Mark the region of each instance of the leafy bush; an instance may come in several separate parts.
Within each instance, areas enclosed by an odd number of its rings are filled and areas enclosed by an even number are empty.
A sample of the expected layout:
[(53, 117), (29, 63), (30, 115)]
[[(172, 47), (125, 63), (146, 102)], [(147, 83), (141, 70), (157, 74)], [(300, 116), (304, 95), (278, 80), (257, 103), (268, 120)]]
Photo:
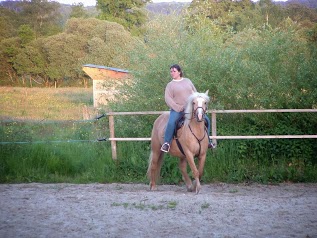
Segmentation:
[[(184, 24), (179, 18), (172, 16), (158, 18), (149, 23), (149, 30), (145, 43), (140, 43), (136, 50), (131, 53), (133, 72), (135, 79), (134, 84), (125, 85), (120, 91), (120, 100), (110, 105), (114, 111), (125, 111), (168, 110), (164, 100), (164, 89), (169, 80), (169, 65), (179, 63), (185, 71), (185, 77), (191, 78), (199, 91), (209, 90), (212, 100), (210, 108), (225, 109), (315, 108), (317, 95), (316, 79), (317, 73), (317, 63), (314, 51), (309, 43), (304, 40), (294, 31), (288, 29), (280, 30), (275, 30), (268, 27), (261, 29), (245, 29), (237, 34), (233, 32), (223, 32), (215, 26), (202, 27), (193, 34), (186, 32)], [(248, 180), (263, 182), (272, 182), (289, 180), (294, 181), (301, 181), (316, 168), (316, 140), (268, 139), (266, 140), (232, 141), (220, 141), (220, 146), (216, 153), (208, 156), (207, 169), (204, 179), (208, 181), (223, 180), (233, 182)], [(225, 115), (217, 117), (218, 135), (254, 135), (317, 134), (316, 128), (317, 123), (315, 114), (278, 114), (246, 114), (229, 117)], [(129, 122), (124, 119), (118, 119), (120, 125), (117, 134), (148, 135), (155, 118), (146, 119), (132, 119), (133, 128), (129, 128)], [(177, 183), (179, 174), (169, 167), (177, 164), (172, 160), (168, 160), (167, 164), (162, 169), (162, 175), (171, 175), (165, 181)], [(308, 181), (316, 181), (316, 176), (311, 176)], [(212, 157), (216, 156), (219, 160)]]

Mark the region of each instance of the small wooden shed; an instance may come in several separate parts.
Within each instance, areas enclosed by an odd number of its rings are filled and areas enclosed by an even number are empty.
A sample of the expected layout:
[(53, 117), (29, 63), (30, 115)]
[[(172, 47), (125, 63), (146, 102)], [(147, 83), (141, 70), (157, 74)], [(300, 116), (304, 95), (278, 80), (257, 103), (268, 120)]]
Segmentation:
[(122, 83), (122, 80), (129, 78), (129, 71), (117, 68), (109, 67), (98, 65), (91, 64), (83, 65), (83, 70), (93, 81), (93, 95), (94, 107), (97, 107), (101, 105), (105, 105), (108, 100), (112, 99), (114, 93), (116, 89), (115, 88), (118, 83)]

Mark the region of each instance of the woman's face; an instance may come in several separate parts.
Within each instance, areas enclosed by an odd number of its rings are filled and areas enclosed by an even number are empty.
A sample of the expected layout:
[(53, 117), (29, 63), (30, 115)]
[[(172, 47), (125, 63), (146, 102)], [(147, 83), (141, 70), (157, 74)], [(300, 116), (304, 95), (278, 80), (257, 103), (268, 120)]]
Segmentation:
[(170, 74), (173, 80), (174, 78), (176, 80), (181, 78), (180, 74), (182, 74), (175, 68), (171, 68), (170, 70)]

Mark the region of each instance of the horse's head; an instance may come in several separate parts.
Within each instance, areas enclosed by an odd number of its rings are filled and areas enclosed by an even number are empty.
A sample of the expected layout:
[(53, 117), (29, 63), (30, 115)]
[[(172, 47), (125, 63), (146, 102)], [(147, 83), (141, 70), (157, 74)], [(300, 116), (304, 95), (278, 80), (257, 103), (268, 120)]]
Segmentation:
[(187, 101), (187, 105), (185, 110), (185, 114), (187, 119), (196, 118), (197, 121), (200, 122), (204, 121), (205, 114), (207, 110), (208, 102), (209, 104), (210, 99), (208, 95), (208, 90), (204, 93), (200, 93), (196, 92), (191, 95), (188, 99)]

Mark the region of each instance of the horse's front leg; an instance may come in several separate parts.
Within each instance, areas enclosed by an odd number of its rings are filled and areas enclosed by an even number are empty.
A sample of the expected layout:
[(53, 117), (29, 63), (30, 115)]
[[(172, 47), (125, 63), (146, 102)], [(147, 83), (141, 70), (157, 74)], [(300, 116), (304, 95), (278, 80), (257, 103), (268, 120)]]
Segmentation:
[(204, 170), (205, 163), (206, 159), (206, 154), (202, 154), (204, 155), (199, 156), (198, 160), (198, 164), (199, 178), (201, 180)]
[(187, 160), (187, 162), (188, 162), (192, 172), (193, 176), (195, 180), (191, 190), (195, 190), (196, 194), (198, 194), (199, 193), (201, 188), (200, 179), (200, 175), (198, 170), (195, 164), (193, 155), (189, 156), (186, 156)]
[(187, 172), (187, 162), (185, 158), (180, 158), (179, 163), (179, 167), (181, 171), (183, 179), (186, 185), (187, 189), (187, 191), (192, 192), (192, 182)]

